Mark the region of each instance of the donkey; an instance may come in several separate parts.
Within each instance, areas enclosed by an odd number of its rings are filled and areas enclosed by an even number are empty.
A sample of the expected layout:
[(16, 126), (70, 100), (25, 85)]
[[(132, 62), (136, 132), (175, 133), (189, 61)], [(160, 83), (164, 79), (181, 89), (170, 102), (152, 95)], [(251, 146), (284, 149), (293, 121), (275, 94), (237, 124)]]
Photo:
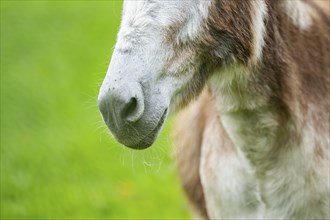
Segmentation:
[(196, 216), (206, 219), (286, 219), (290, 218), (305, 219), (326, 219), (330, 217), (330, 161), (330, 97), (330, 37), (329, 0), (171, 0), (146, 0), (130, 1), (124, 0), (122, 21), (116, 44), (107, 74), (100, 89), (98, 104), (104, 120), (114, 137), (122, 144), (134, 149), (145, 149), (153, 144), (168, 114), (181, 110), (177, 119), (175, 137), (178, 147), (176, 156), (183, 186)]

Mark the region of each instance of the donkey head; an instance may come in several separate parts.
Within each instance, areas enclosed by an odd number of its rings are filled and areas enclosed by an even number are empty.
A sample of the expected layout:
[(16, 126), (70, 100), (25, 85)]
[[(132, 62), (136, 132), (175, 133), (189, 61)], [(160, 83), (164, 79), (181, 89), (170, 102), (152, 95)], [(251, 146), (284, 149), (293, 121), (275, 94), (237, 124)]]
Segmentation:
[[(238, 58), (244, 56), (241, 43), (236, 49), (237, 39), (226, 26), (230, 26), (231, 20), (222, 19), (226, 22), (215, 24), (220, 12), (217, 8), (211, 17), (210, 9), (216, 4), (212, 0), (183, 0), (175, 1), (153, 0), (142, 0), (138, 1), (124, 1), (122, 21), (116, 44), (107, 74), (101, 87), (98, 99), (99, 107), (105, 122), (114, 136), (120, 143), (135, 149), (145, 149), (153, 144), (167, 116), (169, 111), (185, 105), (201, 91), (212, 68), (234, 57), (233, 53)], [(244, 21), (240, 22), (244, 26)]]

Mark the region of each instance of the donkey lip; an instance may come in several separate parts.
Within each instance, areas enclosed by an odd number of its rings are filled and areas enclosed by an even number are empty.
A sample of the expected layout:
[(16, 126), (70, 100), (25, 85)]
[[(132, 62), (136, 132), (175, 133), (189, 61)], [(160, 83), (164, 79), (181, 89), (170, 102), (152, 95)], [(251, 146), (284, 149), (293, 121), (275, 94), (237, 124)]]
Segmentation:
[(142, 150), (147, 148), (151, 146), (156, 138), (162, 126), (163, 125), (166, 118), (168, 109), (166, 108), (156, 126), (150, 133), (143, 138), (136, 144), (127, 146), (128, 147), (133, 149)]

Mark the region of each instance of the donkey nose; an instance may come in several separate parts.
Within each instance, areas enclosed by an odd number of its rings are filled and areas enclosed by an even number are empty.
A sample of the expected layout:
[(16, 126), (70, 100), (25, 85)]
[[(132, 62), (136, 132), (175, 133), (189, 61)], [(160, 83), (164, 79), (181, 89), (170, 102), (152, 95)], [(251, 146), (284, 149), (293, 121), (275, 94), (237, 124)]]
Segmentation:
[(112, 120), (117, 123), (120, 122), (126, 122), (133, 123), (137, 121), (141, 118), (144, 111), (144, 104), (142, 92), (139, 92), (137, 88), (124, 88), (122, 89), (118, 89), (111, 91), (106, 92), (106, 94), (101, 94), (98, 101), (99, 108), (104, 119), (107, 124), (112, 122)]

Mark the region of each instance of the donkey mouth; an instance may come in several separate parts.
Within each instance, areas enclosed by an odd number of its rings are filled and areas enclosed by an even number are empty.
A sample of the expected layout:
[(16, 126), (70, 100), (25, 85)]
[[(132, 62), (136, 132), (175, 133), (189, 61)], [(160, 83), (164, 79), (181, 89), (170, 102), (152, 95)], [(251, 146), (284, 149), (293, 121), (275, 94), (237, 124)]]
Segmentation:
[(165, 110), (162, 115), (155, 128), (147, 135), (140, 140), (137, 144), (131, 145), (126, 146), (130, 148), (138, 150), (142, 150), (147, 148), (151, 146), (154, 142), (158, 135), (163, 125), (166, 118), (168, 109), (165, 109)]

